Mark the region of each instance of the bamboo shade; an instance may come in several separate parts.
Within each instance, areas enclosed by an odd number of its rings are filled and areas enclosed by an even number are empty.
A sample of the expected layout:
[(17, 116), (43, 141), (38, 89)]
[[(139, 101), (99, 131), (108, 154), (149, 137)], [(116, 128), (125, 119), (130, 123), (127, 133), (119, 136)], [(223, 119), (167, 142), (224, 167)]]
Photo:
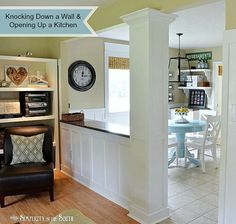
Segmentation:
[(129, 69), (129, 58), (113, 57), (109, 57), (109, 69)]

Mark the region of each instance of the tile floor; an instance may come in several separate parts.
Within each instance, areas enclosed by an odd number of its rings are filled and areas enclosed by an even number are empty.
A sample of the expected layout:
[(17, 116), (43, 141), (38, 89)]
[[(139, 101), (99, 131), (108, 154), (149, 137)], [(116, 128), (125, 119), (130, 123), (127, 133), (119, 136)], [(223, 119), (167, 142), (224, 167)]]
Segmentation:
[[(217, 224), (218, 208), (218, 201), (219, 179), (219, 168), (215, 169), (213, 161), (210, 157), (206, 163), (206, 172), (207, 173), (203, 174), (200, 168), (191, 166), (191, 165), (187, 168), (181, 167), (177, 167), (169, 168), (168, 172), (169, 198), (170, 218), (160, 223), (163, 224)], [(218, 158), (220, 149), (218, 149)]]

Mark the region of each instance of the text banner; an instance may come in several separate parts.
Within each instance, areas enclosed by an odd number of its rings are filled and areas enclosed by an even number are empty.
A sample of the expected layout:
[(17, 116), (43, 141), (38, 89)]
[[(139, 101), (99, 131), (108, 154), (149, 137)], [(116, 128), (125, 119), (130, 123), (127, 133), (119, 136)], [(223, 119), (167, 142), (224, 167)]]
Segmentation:
[(0, 22), (1, 26), (0, 33), (1, 36), (59, 36), (93, 36), (96, 34), (89, 25), (87, 21), (96, 9), (96, 7), (83, 7), (61, 8), (57, 7), (33, 8), (6, 8), (2, 7), (0, 10)]

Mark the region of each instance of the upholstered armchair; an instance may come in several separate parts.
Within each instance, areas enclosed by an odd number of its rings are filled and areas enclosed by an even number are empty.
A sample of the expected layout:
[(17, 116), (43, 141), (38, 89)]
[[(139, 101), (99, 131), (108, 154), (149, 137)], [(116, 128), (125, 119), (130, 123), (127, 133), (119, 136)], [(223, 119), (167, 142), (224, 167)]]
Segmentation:
[[(52, 131), (50, 127), (46, 126), (26, 126), (24, 127), (15, 127), (6, 129), (4, 143), (4, 153), (5, 159), (3, 168), (0, 171), (0, 201), (1, 207), (4, 207), (4, 200), (5, 196), (35, 193), (44, 191), (48, 191), (52, 202), (54, 199), (53, 191), (54, 181), (53, 167), (54, 169), (53, 158)], [(42, 159), (38, 154), (37, 150), (41, 152)], [(21, 152), (16, 151), (17, 146)], [(30, 150), (33, 154), (29, 156)], [(25, 152), (24, 150), (29, 150)]]

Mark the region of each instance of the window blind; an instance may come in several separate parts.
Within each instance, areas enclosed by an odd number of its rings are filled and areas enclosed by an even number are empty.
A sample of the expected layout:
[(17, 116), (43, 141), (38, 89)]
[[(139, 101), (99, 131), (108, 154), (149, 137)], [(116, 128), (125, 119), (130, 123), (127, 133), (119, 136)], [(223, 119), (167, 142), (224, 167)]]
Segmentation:
[(109, 69), (129, 69), (129, 58), (117, 57), (109, 57)]

